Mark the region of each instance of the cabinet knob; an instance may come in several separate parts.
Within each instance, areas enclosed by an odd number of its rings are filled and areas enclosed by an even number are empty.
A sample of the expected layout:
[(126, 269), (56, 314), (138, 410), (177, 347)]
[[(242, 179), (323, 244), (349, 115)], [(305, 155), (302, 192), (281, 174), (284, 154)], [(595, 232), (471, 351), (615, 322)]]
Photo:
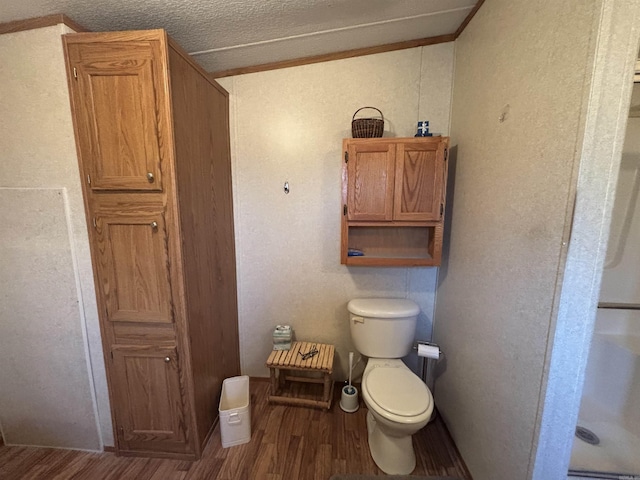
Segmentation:
[(158, 228), (158, 223), (156, 221), (152, 221), (150, 225), (153, 230), (157, 230)]
[(171, 359), (168, 355), (167, 358), (166, 356), (164, 360), (166, 363), (170, 363)]
[(149, 183), (153, 183), (155, 179), (154, 174), (150, 172), (149, 171), (146, 175), (147, 179)]

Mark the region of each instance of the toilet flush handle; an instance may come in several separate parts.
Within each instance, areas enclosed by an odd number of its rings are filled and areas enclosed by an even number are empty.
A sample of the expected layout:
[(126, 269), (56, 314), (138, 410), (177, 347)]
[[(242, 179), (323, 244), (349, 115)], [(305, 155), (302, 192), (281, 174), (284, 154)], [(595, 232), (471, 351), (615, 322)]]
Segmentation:
[(354, 323), (359, 323), (363, 324), (364, 322), (364, 318), (359, 316), (352, 316), (352, 319)]

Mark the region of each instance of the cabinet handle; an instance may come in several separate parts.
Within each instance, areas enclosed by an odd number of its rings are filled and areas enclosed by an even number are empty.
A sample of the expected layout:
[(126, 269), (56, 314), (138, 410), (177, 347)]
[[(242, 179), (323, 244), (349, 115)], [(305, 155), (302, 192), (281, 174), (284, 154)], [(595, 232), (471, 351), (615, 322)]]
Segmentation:
[(166, 356), (164, 360), (165, 362), (166, 363), (170, 363), (171, 359), (168, 355), (167, 358)]
[(149, 171), (146, 175), (147, 179), (149, 183), (153, 183), (155, 179), (154, 174), (150, 172)]
[(157, 230), (158, 228), (158, 223), (156, 221), (152, 221), (150, 225), (153, 230)]

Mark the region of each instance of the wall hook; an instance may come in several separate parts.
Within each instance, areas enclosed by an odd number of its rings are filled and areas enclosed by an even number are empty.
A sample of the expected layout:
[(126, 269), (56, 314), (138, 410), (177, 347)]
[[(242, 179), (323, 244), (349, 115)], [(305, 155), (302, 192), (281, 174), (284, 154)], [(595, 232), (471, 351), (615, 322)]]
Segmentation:
[(284, 192), (285, 194), (289, 194), (290, 193), (289, 182), (287, 181), (285, 181), (284, 186)]
[(508, 118), (510, 110), (510, 105), (508, 104), (506, 104), (501, 111), (501, 113), (499, 117), (498, 116), (498, 121), (501, 123), (505, 122)]

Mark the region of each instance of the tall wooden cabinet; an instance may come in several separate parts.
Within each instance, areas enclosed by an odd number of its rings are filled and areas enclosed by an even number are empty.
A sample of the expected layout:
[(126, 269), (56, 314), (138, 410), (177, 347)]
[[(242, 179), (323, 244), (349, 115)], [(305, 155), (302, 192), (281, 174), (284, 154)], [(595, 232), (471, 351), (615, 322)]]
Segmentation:
[(341, 257), (341, 263), (348, 265), (379, 266), (438, 266), (441, 260), (447, 169), (448, 137), (388, 138), (344, 139), (343, 144), (344, 161), (342, 197), (343, 203)]
[(79, 155), (117, 450), (122, 455), (145, 455), (197, 459), (215, 423), (223, 378), (239, 374), (235, 257), (228, 119), (228, 93), (212, 80), (163, 30), (72, 34), (63, 36), (77, 147)]

